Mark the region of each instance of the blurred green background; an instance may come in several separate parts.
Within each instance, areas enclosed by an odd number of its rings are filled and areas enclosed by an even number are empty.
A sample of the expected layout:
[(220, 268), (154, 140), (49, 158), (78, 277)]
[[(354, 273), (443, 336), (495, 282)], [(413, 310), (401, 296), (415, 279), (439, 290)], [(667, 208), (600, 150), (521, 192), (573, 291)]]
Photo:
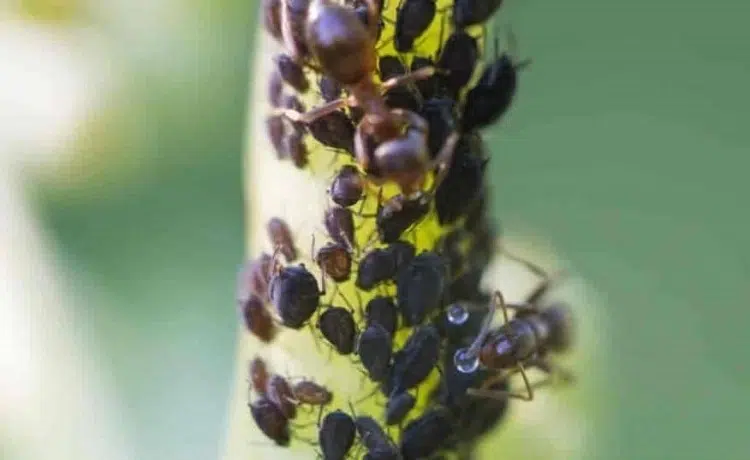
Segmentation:
[[(595, 459), (746, 459), (750, 454), (747, 417), (750, 412), (750, 373), (746, 365), (750, 252), (744, 239), (750, 231), (747, 207), (750, 138), (746, 127), (750, 74), (748, 8), (738, 2), (694, 3), (638, 0), (624, 3), (578, 0), (566, 2), (509, 2), (497, 23), (511, 24), (519, 39), (520, 54), (535, 61), (524, 73), (512, 115), (486, 136), (494, 154), (491, 166), (495, 213), (511, 236), (528, 232), (545, 239), (600, 295), (608, 326), (599, 339), (609, 349), (607, 426), (600, 431)], [(78, 154), (48, 178), (28, 180), (24, 190), (64, 260), (65, 277), (82, 301), (75, 305), (93, 323), (96, 343), (124, 410), (121, 420), (134, 443), (133, 459), (214, 459), (219, 451), (232, 374), (235, 333), (233, 298), (236, 267), (243, 257), (243, 207), (241, 167), (250, 52), (256, 31), (255, 1), (180, 0), (157, 5), (144, 2), (43, 2), (20, 2), (19, 12), (33, 27), (80, 28), (97, 33), (97, 43), (116, 64), (112, 85), (96, 114), (83, 125), (71, 149)]]

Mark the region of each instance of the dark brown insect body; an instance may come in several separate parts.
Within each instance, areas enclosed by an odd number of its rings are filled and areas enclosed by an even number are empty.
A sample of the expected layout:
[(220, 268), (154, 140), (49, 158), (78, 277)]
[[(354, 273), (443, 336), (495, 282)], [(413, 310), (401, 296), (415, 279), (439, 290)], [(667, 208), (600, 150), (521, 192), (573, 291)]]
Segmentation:
[(276, 327), (271, 316), (260, 297), (253, 294), (246, 300), (241, 303), (241, 312), (244, 323), (247, 330), (260, 340), (266, 343), (271, 342), (275, 335)]
[(319, 250), (315, 257), (316, 262), (321, 268), (324, 273), (336, 282), (339, 283), (347, 281), (351, 277), (352, 257), (348, 248), (338, 243), (328, 243)]
[(330, 403), (333, 397), (332, 393), (325, 387), (309, 380), (303, 380), (293, 385), (292, 390), (294, 397), (299, 403), (313, 405), (322, 406)]
[(365, 26), (352, 8), (322, 0), (313, 0), (307, 12), (306, 35), (306, 44), (321, 66), (322, 72), (346, 87), (350, 94), (349, 98), (336, 100), (305, 113), (294, 110), (283, 111), (289, 118), (296, 122), (307, 124), (346, 105), (357, 106), (364, 111), (364, 116), (357, 126), (354, 148), (357, 159), (364, 169), (369, 173), (385, 180), (393, 180), (409, 193), (420, 187), (424, 176), (434, 165), (430, 160), (426, 142), (427, 131), (425, 122), (416, 113), (388, 107), (382, 94), (397, 86), (432, 76), (436, 70), (432, 67), (425, 67), (416, 72), (395, 78), (381, 84), (375, 82), (374, 75), (377, 65), (377, 53), (375, 47), (377, 28), (377, 5), (368, 1), (370, 19)]
[(289, 263), (297, 258), (297, 251), (291, 231), (287, 223), (279, 217), (272, 217), (268, 222), (266, 226), (269, 238), (274, 248), (279, 250)]
[(296, 417), (297, 409), (294, 398), (294, 395), (288, 381), (280, 375), (274, 374), (269, 379), (267, 383), (267, 393), (268, 397), (279, 409), (286, 418), (291, 420)]
[(279, 446), (285, 447), (289, 445), (290, 441), (289, 423), (287, 418), (273, 402), (266, 397), (262, 397), (258, 400), (249, 404), (251, 414), (256, 424), (266, 436), (274, 441)]
[(262, 358), (256, 356), (250, 363), (249, 368), (249, 376), (253, 389), (259, 394), (264, 395), (266, 394), (269, 377), (267, 366), (265, 362)]
[[(457, 350), (454, 363), (460, 372), (472, 373), (480, 366), (499, 373), (494, 377), (487, 379), (480, 389), (469, 389), (467, 393), (472, 395), (500, 399), (511, 397), (527, 400), (533, 399), (533, 389), (551, 383), (549, 378), (531, 385), (525, 372), (524, 367), (534, 367), (568, 381), (573, 378), (568, 372), (554, 365), (548, 358), (547, 354), (566, 351), (570, 346), (572, 338), (572, 319), (569, 309), (565, 305), (557, 304), (544, 308), (539, 307), (539, 301), (546, 293), (552, 284), (552, 279), (537, 267), (525, 261), (518, 260), (531, 269), (546, 278), (521, 304), (506, 304), (501, 293), (497, 290), (494, 294), (490, 312), (480, 333), (469, 348)], [(509, 373), (501, 371), (519, 372), (523, 378), (526, 389), (526, 394), (503, 391), (488, 390), (489, 386), (508, 377)], [(493, 313), (497, 308), (501, 309), (505, 321), (504, 325), (496, 329), (490, 329)], [(513, 319), (508, 318), (508, 308), (517, 312)]]

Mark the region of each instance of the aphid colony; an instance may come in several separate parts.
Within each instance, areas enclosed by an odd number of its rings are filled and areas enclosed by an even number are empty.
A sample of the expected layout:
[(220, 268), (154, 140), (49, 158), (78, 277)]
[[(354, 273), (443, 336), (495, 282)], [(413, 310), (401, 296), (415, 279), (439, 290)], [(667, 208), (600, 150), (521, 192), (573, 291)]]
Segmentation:
[[(503, 117), (514, 99), (519, 71), (526, 65), (494, 46), (495, 58), (482, 64), (484, 25), (501, 6), (501, 0), (263, 0), (262, 11), (265, 28), (284, 48), (275, 58), (267, 89), (271, 111), (266, 120), (267, 134), (278, 158), (306, 170), (316, 154), (334, 157), (328, 188), (331, 204), (320, 218), (329, 240), (307, 254), (296, 247), (293, 233), (285, 221), (275, 217), (266, 224), (272, 253), (264, 253), (245, 263), (239, 277), (238, 304), (245, 327), (260, 341), (270, 345), (284, 329), (309, 330), (339, 356), (352, 356), (351, 365), (366, 378), (383, 402), (381, 413), (357, 413), (356, 401), (333, 408), (334, 392), (308, 378), (292, 378), (273, 373), (258, 355), (249, 363), (250, 413), (261, 432), (282, 448), (290, 445), (295, 436), (299, 407), (317, 407), (317, 440), (309, 440), (324, 459), (364, 458), (373, 459), (471, 458), (477, 441), (499, 424), (513, 398), (531, 400), (536, 389), (559, 377), (570, 381), (573, 376), (553, 363), (548, 354), (566, 351), (571, 346), (572, 324), (566, 305), (547, 305), (542, 302), (557, 278), (531, 263), (510, 255), (543, 280), (522, 303), (506, 302), (501, 292), (483, 293), (478, 285), (495, 249), (497, 233), (487, 213), (488, 195), (483, 175), (489, 158), (479, 131)], [(532, 382), (525, 371), (533, 367), (550, 375), (548, 379)], [(520, 373), (524, 391), (512, 391), (508, 377)], [(493, 322), (497, 310), (502, 312), (503, 325)]]

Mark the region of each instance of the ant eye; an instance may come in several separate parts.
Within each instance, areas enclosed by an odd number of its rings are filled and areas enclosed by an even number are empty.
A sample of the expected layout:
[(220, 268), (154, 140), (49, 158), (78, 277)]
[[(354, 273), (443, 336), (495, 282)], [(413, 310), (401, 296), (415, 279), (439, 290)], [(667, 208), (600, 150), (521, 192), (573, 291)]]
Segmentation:
[(458, 350), (457, 350), (454, 356), (454, 363), (456, 368), (459, 372), (467, 374), (472, 373), (478, 369), (479, 365), (479, 360), (477, 356), (474, 356), (468, 353), (468, 349), (463, 348)]
[(458, 304), (452, 304), (449, 308), (446, 314), (449, 322), (454, 325), (462, 325), (468, 320), (469, 316), (468, 312), (462, 305)]

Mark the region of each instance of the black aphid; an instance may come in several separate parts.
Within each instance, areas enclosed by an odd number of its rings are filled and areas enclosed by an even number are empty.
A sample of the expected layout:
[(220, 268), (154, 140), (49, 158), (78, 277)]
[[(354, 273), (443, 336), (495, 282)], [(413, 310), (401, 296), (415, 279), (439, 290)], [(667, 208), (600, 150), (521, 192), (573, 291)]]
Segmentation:
[(414, 44), (415, 40), (425, 32), (434, 18), (436, 13), (436, 5), (435, 0), (405, 0), (401, 5), (397, 13), (394, 41), (395, 48), (398, 52), (403, 53), (410, 51)]
[(367, 291), (372, 290), (376, 285), (392, 279), (396, 273), (395, 262), (392, 253), (384, 249), (374, 249), (370, 251), (360, 260), (355, 284), (360, 289)]
[(481, 197), (484, 190), (484, 175), (488, 159), (484, 155), (484, 150), (481, 137), (476, 134), (462, 136), (457, 146), (450, 166), (444, 179), (435, 192), (435, 205), (440, 225), (450, 224), (468, 213)]
[[(462, 130), (469, 131), (483, 128), (493, 123), (505, 114), (513, 102), (517, 87), (519, 71), (528, 65), (531, 61), (516, 62), (510, 53), (503, 53), (493, 63), (486, 67), (476, 85), (467, 93), (461, 122)], [(497, 50), (497, 39), (494, 46)]]
[(388, 201), (388, 205), (379, 207), (376, 218), (376, 224), (381, 243), (392, 243), (398, 240), (405, 231), (426, 216), (430, 208), (431, 195), (427, 194), (420, 194), (418, 198), (408, 199), (402, 195), (398, 195)]
[(425, 251), (415, 257), (405, 269), (401, 270), (397, 277), (397, 302), (402, 313), (405, 324), (409, 326), (421, 324), (429, 315), (438, 310), (444, 298), (444, 293), (447, 283), (448, 267), (443, 257), (433, 251)]
[[(449, 97), (444, 97), (440, 98), (432, 98), (425, 101), (419, 113), (428, 123), (429, 127), (427, 142), (430, 154), (433, 159), (438, 155), (450, 134), (456, 129), (455, 110), (456, 103), (454, 99)], [(459, 152), (455, 152), (454, 156)]]
[(318, 435), (319, 444), (323, 455), (323, 460), (344, 460), (351, 448), (354, 442), (356, 433), (356, 429), (354, 421), (352, 417), (340, 410), (329, 413), (324, 417)]
[(359, 356), (363, 366), (368, 373), (371, 379), (376, 382), (384, 382), (388, 377), (391, 364), (392, 348), (392, 337), (379, 323), (373, 323), (368, 325), (364, 331), (360, 334), (357, 348), (357, 352)]
[(355, 127), (351, 120), (343, 110), (336, 110), (324, 116), (317, 118), (307, 125), (311, 134), (317, 141), (326, 146), (336, 149), (343, 150), (352, 154), (354, 151), (354, 141)]
[(437, 329), (432, 325), (424, 325), (415, 329), (406, 342), (403, 348), (395, 354), (393, 361), (390, 390), (393, 395), (415, 387), (425, 380), (436, 365), (439, 357), (441, 340)]
[(416, 403), (416, 398), (408, 392), (403, 392), (398, 394), (391, 396), (387, 402), (385, 414), (385, 424), (389, 426), (401, 423), (411, 410)]
[(455, 27), (461, 29), (473, 25), (484, 23), (489, 19), (502, 4), (502, 0), (456, 0), (453, 4), (453, 12), (452, 16)]
[(288, 419), (282, 413), (276, 405), (266, 397), (262, 397), (254, 402), (249, 404), (251, 414), (256, 424), (265, 435), (272, 440), (279, 446), (286, 447), (290, 445), (290, 436)]
[(323, 335), (329, 343), (331, 343), (339, 354), (346, 355), (351, 354), (354, 350), (356, 331), (356, 326), (352, 315), (350, 311), (341, 307), (329, 307), (320, 315), (317, 325)]
[(451, 438), (454, 434), (455, 423), (450, 413), (443, 408), (437, 408), (429, 411), (417, 419), (413, 420), (404, 428), (400, 447), (404, 460), (415, 460), (429, 457), (443, 446), (449, 443)]
[(353, 214), (349, 209), (338, 206), (333, 206), (326, 210), (324, 216), (324, 225), (329, 235), (333, 240), (342, 245), (348, 247), (356, 246), (356, 241), (354, 235), (354, 227)]
[(451, 97), (456, 97), (464, 86), (468, 84), (471, 78), (479, 56), (479, 52), (477, 42), (475, 38), (463, 31), (457, 30), (447, 39), (437, 63), (437, 67), (448, 73), (440, 78), (443, 83), (443, 87)]
[(365, 308), (366, 323), (369, 325), (375, 323), (381, 325), (392, 337), (398, 327), (398, 310), (392, 298), (383, 296), (376, 296), (369, 301)]
[(289, 56), (283, 53), (278, 53), (274, 58), (274, 62), (279, 73), (282, 79), (300, 93), (305, 93), (309, 88), (309, 82), (302, 67)]
[(332, 78), (325, 75), (321, 77), (318, 83), (320, 92), (322, 97), (325, 102), (330, 102), (334, 100), (341, 98), (342, 86)]
[[(355, 418), (355, 424), (362, 443), (371, 455), (371, 458), (395, 458), (390, 456), (394, 454), (399, 458), (398, 454), (398, 450), (391, 439), (384, 430), (372, 417), (366, 416), (360, 416)], [(388, 455), (385, 457), (380, 457), (383, 455)]]
[(302, 328), (318, 308), (321, 294), (316, 278), (306, 269), (304, 264), (283, 267), (276, 275), (272, 277), (269, 286), (269, 296), (284, 325), (289, 328), (298, 329)]
[(284, 141), (286, 134), (286, 127), (282, 116), (278, 115), (272, 115), (265, 118), (266, 133), (269, 140), (274, 149), (277, 158), (282, 159), (286, 158), (287, 152), (285, 149)]
[(343, 207), (349, 207), (360, 201), (362, 197), (364, 188), (364, 179), (357, 168), (352, 165), (343, 165), (334, 178), (329, 189), (329, 193), (333, 202)]

